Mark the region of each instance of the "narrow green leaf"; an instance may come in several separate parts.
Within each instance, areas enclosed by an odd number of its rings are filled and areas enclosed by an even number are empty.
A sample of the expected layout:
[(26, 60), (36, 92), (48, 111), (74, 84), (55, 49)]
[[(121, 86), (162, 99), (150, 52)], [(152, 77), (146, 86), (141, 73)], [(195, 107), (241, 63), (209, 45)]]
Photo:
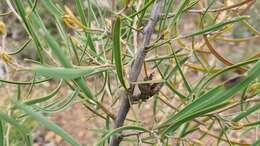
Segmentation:
[[(48, 31), (45, 31), (44, 36), (46, 41), (55, 55), (61, 63), (65, 68), (73, 68), (73, 66), (70, 62), (68, 58), (67, 58), (65, 54), (55, 39), (55, 38), (52, 37)], [(90, 90), (86, 84), (84, 79), (82, 78), (78, 78), (74, 79), (75, 81), (81, 89), (86, 96), (90, 98), (94, 97), (93, 96)], [(42, 28), (41, 27), (40, 24), (38, 27)]]
[(34, 41), (35, 44), (37, 48), (37, 55), (39, 56), (40, 60), (41, 63), (43, 61), (42, 54), (41, 55), (42, 51), (42, 45), (41, 45), (39, 37), (35, 30), (33, 30), (32, 24), (29, 22), (26, 16), (26, 12), (25, 7), (23, 4), (23, 1), (17, 0), (15, 0), (13, 1), (18, 11), (18, 13), (22, 19), (22, 20), (27, 31), (31, 36)]
[(4, 131), (4, 123), (1, 119), (0, 122), (0, 146), (4, 146), (5, 144)]
[(57, 57), (64, 67), (68, 68), (72, 68), (74, 66), (72, 66), (70, 61), (69, 60), (66, 56), (65, 54), (57, 42), (55, 38), (52, 37), (49, 33), (50, 32), (45, 32), (45, 35), (44, 36), (46, 41), (52, 50), (56, 57)]
[(205, 88), (208, 83), (210, 83), (210, 81), (211, 81), (216, 77), (226, 72), (236, 68), (242, 66), (253, 63), (257, 62), (259, 59), (253, 59), (251, 60), (250, 60), (243, 62), (230, 66), (228, 66), (221, 70), (211, 75), (203, 81), (198, 90), (200, 91), (204, 88)]
[(151, 0), (145, 4), (140, 10), (130, 15), (129, 17), (133, 17), (139, 14), (140, 13), (144, 12), (149, 6), (153, 4), (155, 0)]
[(50, 121), (45, 117), (41, 114), (36, 112), (34, 112), (32, 108), (21, 103), (20, 102), (13, 99), (12, 100), (13, 104), (14, 102), (15, 107), (23, 111), (34, 119), (36, 120), (50, 130), (51, 130), (56, 133), (56, 134), (60, 136), (66, 141), (73, 146), (79, 146), (79, 145), (70, 135), (57, 125), (54, 123)]
[(216, 87), (200, 97), (199, 97), (194, 101), (188, 105), (183, 109), (179, 111), (179, 112), (174, 115), (170, 116), (166, 121), (162, 123), (162, 125), (164, 124), (168, 124), (172, 122), (186, 114), (188, 112), (192, 110), (192, 111), (203, 105), (207, 102), (206, 100), (207, 98), (217, 94), (223, 92), (224, 88), (223, 86), (218, 86)]
[(14, 128), (15, 127), (24, 139), (26, 143), (27, 146), (32, 146), (32, 140), (31, 135), (28, 129), (22, 125), (17, 121), (15, 119), (4, 113), (0, 112), (0, 119), (11, 124)]
[(243, 111), (233, 118), (232, 121), (237, 122), (246, 117), (254, 112), (258, 111), (260, 108), (260, 103), (257, 104), (249, 108), (245, 111)]
[(39, 111), (47, 113), (51, 113), (63, 111), (70, 107), (74, 102), (73, 103), (73, 98), (74, 100), (77, 95), (78, 97), (79, 91), (77, 88), (75, 91), (71, 92), (68, 96), (64, 97), (61, 97), (60, 100), (57, 100), (53, 102), (53, 103), (42, 108), (40, 107), (37, 108), (37, 111)]
[(120, 82), (125, 89), (127, 89), (127, 84), (125, 82), (123, 71), (123, 67), (121, 57), (121, 40), (120, 42), (121, 34), (121, 21), (119, 17), (118, 17), (115, 22), (113, 29), (113, 57), (115, 62), (117, 75), (119, 79)]
[(169, 124), (171, 125), (166, 128), (166, 129), (162, 131), (161, 136), (163, 138), (168, 134), (175, 131), (178, 128), (184, 123), (185, 123), (197, 117), (203, 116), (205, 114), (216, 110), (226, 106), (229, 104), (229, 101), (225, 101), (220, 103), (219, 103), (209, 106), (199, 109), (191, 111), (185, 114), (181, 115), (181, 117), (180, 117), (173, 122), (175, 123)]
[(250, 17), (248, 16), (240, 16), (233, 18), (229, 20), (222, 22), (212, 25), (209, 26), (197, 32), (190, 34), (184, 37), (190, 37), (204, 34), (210, 32), (218, 30), (221, 28), (222, 28), (227, 25), (230, 24), (241, 21), (245, 19), (247, 19)]
[(254, 122), (248, 123), (242, 126), (245, 127), (251, 127), (260, 125), (260, 121), (256, 121)]
[(33, 82), (34, 86), (36, 84), (38, 84), (49, 81), (51, 79), (44, 79), (37, 81), (32, 80), (28, 81), (18, 81), (8, 80), (4, 80), (0, 79), (0, 82), (11, 84), (14, 84), (19, 85), (17, 84), (22, 85), (31, 85)]
[(16, 51), (8, 53), (8, 55), (15, 55), (19, 53), (24, 50), (31, 41), (33, 39), (30, 39), (26, 41), (22, 46), (23, 47), (18, 48)]
[[(163, 74), (165, 75), (164, 79), (167, 80), (171, 78), (175, 73), (176, 75), (177, 70), (178, 72), (178, 67), (176, 66), (169, 71), (168, 70)], [(184, 58), (179, 61), (179, 65), (181, 66), (184, 65), (189, 58), (190, 57), (186, 57)]]
[(39, 103), (46, 101), (51, 98), (57, 94), (61, 86), (62, 81), (61, 83), (60, 81), (60, 83), (56, 89), (55, 89), (49, 94), (45, 96), (29, 100), (24, 102), (24, 104), (29, 105), (31, 105)]
[(51, 78), (62, 79), (71, 80), (69, 79), (74, 79), (82, 77), (86, 77), (94, 74), (95, 73), (101, 72), (106, 70), (110, 68), (104, 68), (97, 66), (90, 66), (82, 68), (73, 68), (55, 67), (38, 66), (32, 69), (32, 70), (39, 74), (39, 75), (46, 76)]
[(73, 42), (71, 37), (69, 37), (70, 43), (71, 43), (71, 47), (75, 56), (77, 63), (78, 66), (80, 66), (80, 61), (79, 56), (77, 52), (75, 44)]
[(175, 16), (173, 18), (173, 23), (177, 23), (176, 22), (179, 18), (183, 12), (183, 9), (189, 4), (190, 0), (182, 0), (177, 9)]
[(178, 96), (182, 99), (186, 101), (188, 101), (189, 98), (184, 95), (174, 88), (170, 82), (171, 81), (167, 81), (166, 84), (169, 89)]
[(186, 78), (183, 72), (178, 58), (177, 57), (175, 52), (173, 51), (172, 50), (176, 64), (176, 68), (177, 67), (182, 78), (184, 82), (184, 84), (189, 93), (192, 93), (192, 86), (191, 88), (190, 84)]
[(113, 130), (108, 133), (99, 140), (95, 146), (102, 146), (107, 139), (108, 141), (108, 138), (121, 132), (126, 130), (141, 131), (146, 132), (150, 132), (150, 131), (144, 128), (136, 126), (123, 126), (125, 127), (121, 127)]
[[(84, 14), (84, 9), (83, 5), (82, 0), (76, 0), (76, 3), (77, 9), (80, 15), (80, 19), (84, 25), (89, 27), (91, 26), (89, 26), (90, 24), (91, 23), (87, 23), (87, 19), (85, 13)], [(85, 31), (85, 36), (87, 40), (87, 44), (94, 53), (96, 53), (96, 49), (94, 45), (94, 43), (90, 34), (86, 32)]]
[(49, 0), (42, 0), (44, 1), (39, 1), (43, 3), (48, 10), (48, 11), (52, 13), (52, 15), (53, 15), (58, 18), (62, 18), (63, 14), (63, 12), (58, 9), (57, 8), (55, 5), (54, 3), (53, 5), (53, 2)]
[[(258, 61), (255, 66), (248, 71), (248, 75), (243, 78), (240, 78), (234, 82), (231, 80), (233, 82), (227, 82), (223, 84), (219, 85), (200, 97), (199, 97), (176, 114), (173, 115), (168, 119), (160, 125), (169, 124), (171, 125), (163, 132), (162, 137), (164, 137), (167, 133), (172, 132), (178, 128), (179, 124), (175, 124), (184, 117), (191, 118), (195, 118), (194, 113), (196, 116), (197, 112), (197, 111), (201, 111), (204, 115), (205, 114), (205, 110), (209, 107), (217, 105), (222, 103), (235, 94), (247, 86), (253, 81), (260, 76), (259, 71), (260, 73), (260, 61)], [(201, 114), (201, 112), (199, 116), (203, 115)], [(181, 125), (184, 122), (182, 121)], [(207, 111), (210, 112), (210, 110)]]
[(21, 87), (18, 83), (17, 88), (17, 95), (16, 95), (18, 100), (22, 99), (21, 98)]
[[(255, 112), (260, 109), (260, 103), (259, 103), (255, 105), (251, 107), (250, 107), (246, 110), (241, 112), (233, 118), (232, 119), (233, 122), (238, 122), (243, 119), (245, 118), (254, 112)], [(221, 131), (219, 135), (219, 138), (221, 138), (228, 129), (228, 128), (226, 125)], [(248, 126), (253, 126), (255, 124), (259, 124), (257, 123), (250, 123), (252, 124), (247, 124), (249, 125), (245, 124)]]
[(259, 146), (260, 144), (260, 138), (259, 138), (250, 146)]
[[(163, 31), (161, 30), (164, 29), (167, 21), (168, 15), (169, 17), (169, 12), (170, 12), (174, 2), (176, 1), (174, 0), (169, 0), (169, 1), (164, 3), (164, 13), (165, 13), (163, 17), (163, 19), (164, 20), (160, 21), (159, 30), (159, 32)], [(175, 16), (174, 14), (173, 18)]]

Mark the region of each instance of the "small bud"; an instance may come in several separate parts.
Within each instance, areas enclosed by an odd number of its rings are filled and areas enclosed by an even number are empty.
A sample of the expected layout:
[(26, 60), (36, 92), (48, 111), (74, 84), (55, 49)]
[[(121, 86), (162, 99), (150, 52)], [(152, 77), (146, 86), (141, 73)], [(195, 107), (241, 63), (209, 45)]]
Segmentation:
[(0, 58), (7, 64), (12, 64), (13, 62), (13, 58), (6, 52), (0, 52)]
[(110, 19), (105, 19), (105, 22), (108, 28), (111, 29), (112, 27), (112, 23)]
[(63, 16), (63, 20), (64, 22), (67, 26), (73, 28), (71, 29), (83, 30), (87, 29), (86, 26), (83, 25), (77, 18), (70, 9), (66, 6), (64, 6), (65, 11), (65, 15)]
[(69, 7), (65, 5), (64, 7), (65, 11), (65, 13), (73, 17), (75, 17), (75, 16), (72, 11)]
[(243, 124), (240, 124), (242, 123), (232, 121), (230, 124), (230, 127), (234, 130), (239, 130), (243, 128)]
[(6, 27), (4, 23), (5, 22), (0, 21), (0, 35), (7, 33), (6, 32)]
[(73, 28), (77, 28), (77, 26), (74, 20), (74, 18), (69, 15), (68, 16), (67, 14), (63, 16), (63, 20), (65, 24), (69, 27)]
[(256, 82), (254, 83), (249, 87), (248, 92), (254, 94), (256, 94), (259, 90), (260, 92), (260, 82)]
[(169, 38), (169, 32), (167, 28), (166, 30), (164, 30), (161, 37), (163, 38), (161, 39), (165, 39)]

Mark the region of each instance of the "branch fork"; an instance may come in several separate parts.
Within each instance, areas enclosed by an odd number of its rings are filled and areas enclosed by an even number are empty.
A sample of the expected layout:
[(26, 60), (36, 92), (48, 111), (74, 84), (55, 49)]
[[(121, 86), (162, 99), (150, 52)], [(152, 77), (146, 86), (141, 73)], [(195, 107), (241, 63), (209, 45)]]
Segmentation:
[[(114, 123), (114, 127), (115, 129), (123, 126), (125, 120), (128, 113), (130, 109), (131, 104), (137, 101), (145, 101), (149, 98), (153, 96), (154, 94), (158, 93), (161, 88), (163, 84), (147, 84), (139, 85), (139, 88), (141, 93), (138, 95), (134, 96), (133, 94), (135, 86), (134, 84), (131, 84), (129, 89), (128, 90), (123, 92), (121, 103), (115, 120)], [(147, 24), (144, 28), (144, 39), (143, 46), (138, 52), (135, 59), (130, 71), (128, 80), (131, 82), (136, 82), (143, 66), (146, 55), (146, 48), (149, 48), (150, 44), (151, 37), (154, 32), (157, 21), (158, 22), (160, 14), (161, 8), (161, 4), (164, 0), (160, 0), (154, 4), (152, 9), (150, 18)], [(119, 145), (123, 138), (121, 137), (123, 136), (112, 136), (111, 140), (110, 141), (110, 146), (119, 146)], [(147, 77), (143, 80), (151, 80), (151, 79), (153, 75), (152, 74)]]

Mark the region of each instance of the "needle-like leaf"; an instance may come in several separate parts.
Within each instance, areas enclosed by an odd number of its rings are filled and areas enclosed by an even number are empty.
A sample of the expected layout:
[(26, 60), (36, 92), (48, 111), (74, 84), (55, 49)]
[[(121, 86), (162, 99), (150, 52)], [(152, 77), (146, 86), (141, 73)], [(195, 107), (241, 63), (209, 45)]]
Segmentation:
[(118, 17), (115, 22), (115, 23), (113, 27), (113, 58), (115, 62), (117, 75), (120, 82), (125, 89), (127, 89), (128, 88), (124, 78), (123, 67), (121, 55), (121, 21), (119, 17)]

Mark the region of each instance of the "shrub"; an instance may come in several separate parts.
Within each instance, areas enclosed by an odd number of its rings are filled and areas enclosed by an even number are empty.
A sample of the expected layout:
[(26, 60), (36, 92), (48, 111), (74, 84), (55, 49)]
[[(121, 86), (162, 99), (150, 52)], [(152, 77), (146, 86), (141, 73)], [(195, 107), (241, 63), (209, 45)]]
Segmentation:
[[(1, 17), (15, 16), (27, 32), (28, 40), (16, 51), (12, 52), (5, 50), (6, 38), (8, 31), (7, 27), (13, 29), (10, 25), (0, 21), (0, 34), (3, 39), (0, 56), (5, 64), (9, 77), (1, 80), (3, 86), (17, 86), (17, 90), (12, 90), (7, 107), (0, 112), (0, 146), (7, 144), (32, 145), (32, 130), (34, 126), (29, 126), (25, 123), (33, 120), (60, 136), (69, 144), (75, 146), (80, 145), (69, 133), (46, 117), (52, 114), (62, 112), (76, 104), (81, 104), (96, 115), (103, 123), (105, 127), (97, 127), (96, 131), (100, 137), (96, 139), (96, 145), (104, 145), (117, 146), (123, 141), (133, 145), (174, 145), (187, 144), (198, 145), (221, 144), (226, 143), (232, 145), (259, 145), (259, 139), (254, 142), (253, 136), (245, 141), (242, 137), (235, 139), (229, 135), (235, 130), (240, 131), (244, 134), (256, 129), (255, 135), (259, 134), (258, 127), (260, 120), (249, 116), (255, 114), (260, 107), (259, 94), (260, 61), (258, 52), (247, 58), (240, 58), (235, 62), (224, 53), (218, 49), (227, 50), (230, 43), (234, 43), (238, 46), (244, 42), (253, 42), (260, 34), (247, 20), (255, 19), (244, 14), (254, 5), (255, 0), (227, 1), (211, 1), (187, 0), (177, 1), (173, 0), (111, 1), (111, 9), (108, 3), (98, 3), (87, 1), (76, 0), (64, 6), (61, 2), (48, 0), (37, 1), (27, 0), (29, 1), (12, 0), (7, 2), (10, 12), (0, 14)], [(14, 58), (28, 47), (28, 43), (32, 45), (38, 56), (26, 64)], [(38, 97), (29, 97), (34, 90), (45, 91), (42, 87), (46, 83), (55, 84), (56, 88), (46, 95)], [(235, 23), (237, 28), (241, 27), (246, 28), (250, 35), (232, 38)], [(17, 81), (13, 75), (19, 73), (31, 74), (29, 81)], [(66, 96), (60, 97), (60, 92), (68, 91)], [(10, 132), (10, 124), (13, 131), (17, 131), (20, 135)], [(29, 93), (25, 90), (29, 85)], [(9, 139), (11, 134), (14, 140)], [(18, 76), (19, 80), (24, 77)]]

